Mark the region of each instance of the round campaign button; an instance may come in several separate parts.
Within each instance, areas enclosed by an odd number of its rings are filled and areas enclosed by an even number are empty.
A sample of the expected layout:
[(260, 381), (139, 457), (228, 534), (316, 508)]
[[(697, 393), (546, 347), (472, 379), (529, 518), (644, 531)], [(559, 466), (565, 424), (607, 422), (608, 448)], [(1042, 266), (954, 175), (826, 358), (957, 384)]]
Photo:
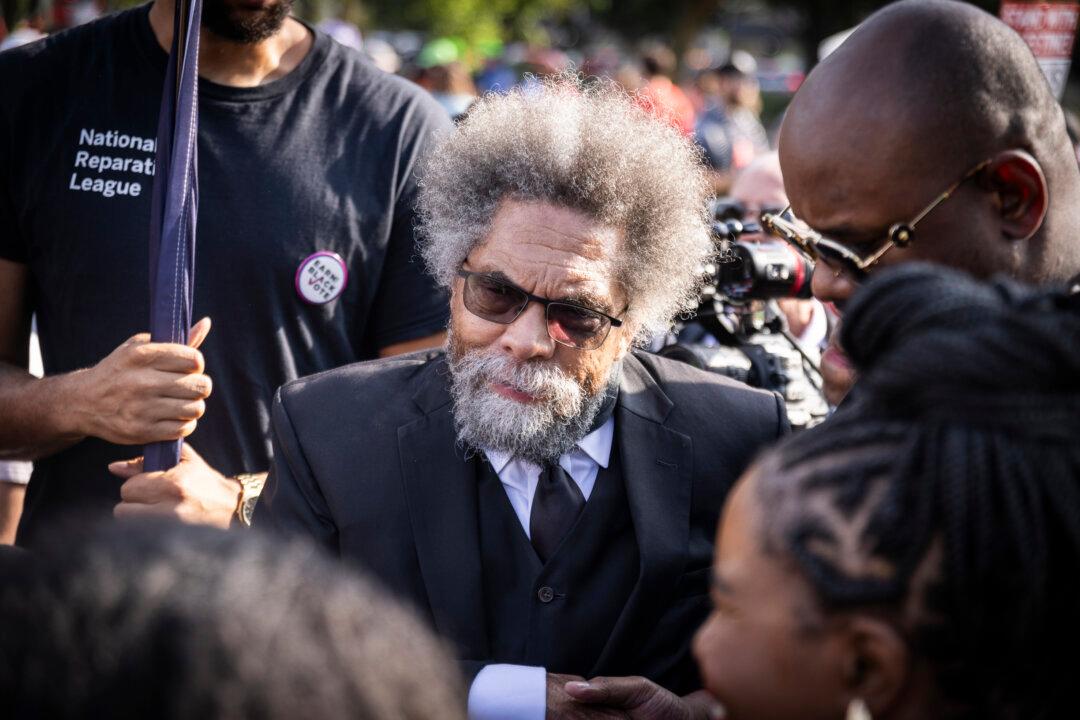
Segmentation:
[(311, 304), (326, 304), (338, 298), (345, 289), (348, 279), (348, 272), (344, 261), (338, 254), (328, 251), (319, 251), (307, 257), (300, 263), (295, 276), (295, 288), (301, 298)]

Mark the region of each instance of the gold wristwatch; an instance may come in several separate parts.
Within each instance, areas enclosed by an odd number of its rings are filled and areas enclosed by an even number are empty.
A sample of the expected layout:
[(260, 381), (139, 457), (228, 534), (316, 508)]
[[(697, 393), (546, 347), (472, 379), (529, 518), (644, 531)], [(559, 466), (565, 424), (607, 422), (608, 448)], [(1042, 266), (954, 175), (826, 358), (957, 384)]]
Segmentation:
[(244, 473), (234, 476), (241, 486), (241, 491), (235, 513), (240, 524), (246, 527), (251, 527), (254, 509), (265, 483), (268, 473)]

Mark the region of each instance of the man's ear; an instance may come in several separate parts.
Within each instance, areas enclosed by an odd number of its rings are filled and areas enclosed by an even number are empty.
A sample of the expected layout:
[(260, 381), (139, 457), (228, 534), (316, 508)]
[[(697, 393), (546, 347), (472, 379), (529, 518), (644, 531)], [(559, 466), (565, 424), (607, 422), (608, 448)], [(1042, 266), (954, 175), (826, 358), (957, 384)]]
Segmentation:
[(896, 703), (909, 680), (910, 654), (904, 639), (890, 624), (875, 618), (857, 615), (851, 619), (846, 629), (845, 687), (852, 699), (859, 698), (866, 704), (873, 717), (884, 716)]
[(1049, 198), (1047, 181), (1039, 162), (1027, 152), (1019, 149), (1012, 149), (996, 154), (985, 172), (989, 187), (997, 196), (1001, 224), (1004, 234), (1011, 240), (1028, 240), (1040, 229), (1046, 215)]

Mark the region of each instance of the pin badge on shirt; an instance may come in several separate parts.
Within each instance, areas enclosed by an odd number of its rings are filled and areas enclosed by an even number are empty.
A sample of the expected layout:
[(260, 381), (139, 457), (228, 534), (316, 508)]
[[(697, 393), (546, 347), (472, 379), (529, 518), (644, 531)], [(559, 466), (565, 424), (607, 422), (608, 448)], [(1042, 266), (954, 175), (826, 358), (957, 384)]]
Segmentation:
[(319, 251), (307, 257), (300, 263), (295, 276), (295, 288), (300, 297), (307, 303), (320, 305), (332, 302), (342, 294), (348, 282), (348, 272), (344, 261), (338, 254), (328, 251)]

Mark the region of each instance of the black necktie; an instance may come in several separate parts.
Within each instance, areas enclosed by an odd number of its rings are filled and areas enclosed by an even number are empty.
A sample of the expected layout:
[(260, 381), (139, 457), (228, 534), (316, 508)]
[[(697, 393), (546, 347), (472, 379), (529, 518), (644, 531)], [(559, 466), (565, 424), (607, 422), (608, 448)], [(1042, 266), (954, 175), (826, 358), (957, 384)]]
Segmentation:
[(553, 554), (564, 537), (569, 531), (585, 504), (585, 499), (578, 485), (568, 473), (556, 463), (544, 466), (542, 470), (533, 500), (530, 517), (530, 535), (532, 544), (542, 562), (546, 562)]

